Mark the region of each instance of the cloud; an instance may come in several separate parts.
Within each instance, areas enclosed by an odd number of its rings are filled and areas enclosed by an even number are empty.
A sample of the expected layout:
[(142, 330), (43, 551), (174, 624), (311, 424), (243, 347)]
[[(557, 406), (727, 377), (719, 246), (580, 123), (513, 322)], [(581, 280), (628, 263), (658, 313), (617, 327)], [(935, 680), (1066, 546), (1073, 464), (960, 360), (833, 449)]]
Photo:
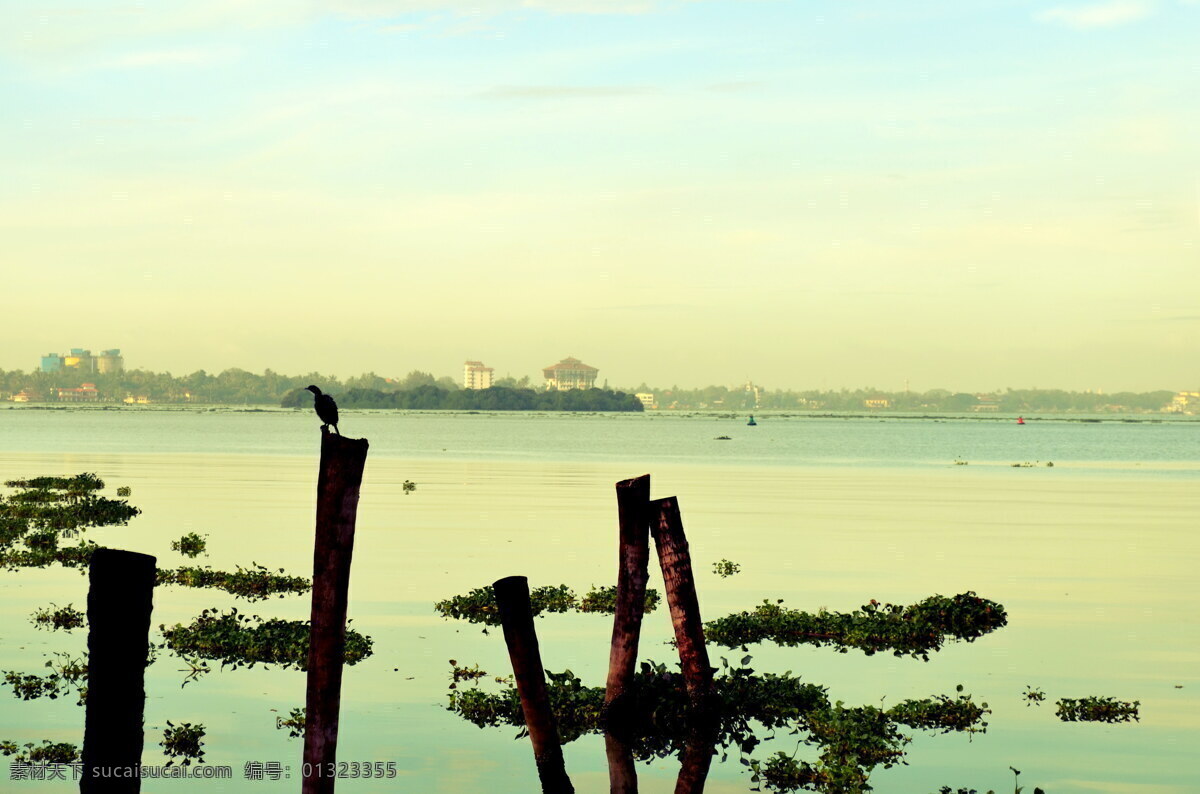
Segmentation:
[(1088, 5), (1054, 7), (1038, 13), (1035, 17), (1038, 21), (1064, 25), (1070, 28), (1080, 30), (1115, 27), (1137, 21), (1151, 14), (1154, 10), (1154, 4), (1146, 0), (1112, 0), (1108, 2)]

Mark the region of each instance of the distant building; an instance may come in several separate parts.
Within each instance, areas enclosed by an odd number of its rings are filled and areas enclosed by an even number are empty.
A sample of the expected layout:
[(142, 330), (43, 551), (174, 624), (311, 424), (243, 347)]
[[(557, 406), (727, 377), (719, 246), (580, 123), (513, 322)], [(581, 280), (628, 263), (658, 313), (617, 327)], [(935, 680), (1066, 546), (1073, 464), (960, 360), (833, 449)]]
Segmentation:
[(545, 378), (547, 390), (593, 389), (598, 369), (585, 364), (577, 359), (569, 357), (553, 365), (544, 368), (543, 373)]
[(81, 372), (91, 372), (95, 371), (95, 367), (94, 358), (89, 350), (74, 348), (67, 355), (63, 357), (63, 365), (65, 369), (74, 369)]
[(464, 367), (464, 374), (463, 385), (464, 389), (487, 389), (493, 387), (493, 368), (484, 366), (481, 361), (466, 361)]
[(655, 395), (652, 393), (636, 393), (635, 397), (640, 401), (645, 409), (657, 409), (657, 405), (655, 402)]
[(863, 400), (864, 407), (870, 409), (886, 409), (891, 407), (891, 400), (883, 397), (876, 397)]
[(1173, 397), (1171, 403), (1164, 409), (1168, 412), (1176, 413), (1193, 414), (1200, 406), (1200, 392), (1190, 391), (1181, 391)]
[(119, 349), (104, 350), (96, 360), (96, 371), (101, 374), (112, 374), (124, 372), (124, 360)]
[(84, 383), (78, 388), (73, 389), (67, 388), (59, 388), (54, 390), (57, 400), (61, 402), (99, 402), (99, 393), (94, 383)]
[(750, 381), (747, 382), (744, 388), (748, 403), (752, 398), (753, 406), (751, 407), (757, 408), (759, 407), (761, 394), (761, 389)]
[(104, 350), (99, 356), (94, 356), (89, 349), (74, 348), (64, 355), (51, 353), (41, 357), (41, 371), (45, 373), (61, 372), (65, 370), (73, 370), (80, 373), (114, 374), (124, 372), (124, 360), (119, 349)]

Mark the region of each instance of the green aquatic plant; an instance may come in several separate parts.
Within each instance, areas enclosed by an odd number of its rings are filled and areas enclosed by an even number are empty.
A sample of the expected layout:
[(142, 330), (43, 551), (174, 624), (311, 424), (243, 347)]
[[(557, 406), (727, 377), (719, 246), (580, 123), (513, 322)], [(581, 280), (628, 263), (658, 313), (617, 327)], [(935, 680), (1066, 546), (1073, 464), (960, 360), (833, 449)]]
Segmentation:
[(43, 664), (52, 670), (48, 675), (24, 674), (14, 671), (5, 671), (2, 684), (12, 688), (14, 696), (22, 700), (32, 700), (44, 697), (53, 701), (72, 687), (76, 689), (78, 699), (77, 704), (82, 706), (86, 700), (88, 667), (84, 661), (65, 652), (57, 652)]
[(206, 551), (206, 537), (193, 532), (181, 536), (178, 540), (172, 541), (171, 546), (172, 550), (176, 551), (190, 558), (194, 558), (202, 553)]
[(299, 738), (304, 736), (306, 724), (306, 707), (299, 707), (291, 710), (287, 718), (276, 716), (276, 729), (287, 729), (290, 738)]
[[(714, 681), (714, 724), (707, 730), (715, 746), (736, 748), (756, 781), (776, 791), (818, 790), (825, 792), (861, 792), (873, 767), (903, 763), (904, 748), (910, 740), (901, 727), (940, 733), (986, 731), (987, 704), (976, 704), (965, 694), (906, 701), (888, 710), (872, 707), (851, 708), (829, 701), (825, 687), (804, 682), (791, 674), (758, 674), (746, 666), (731, 666), (725, 661)], [(623, 738), (636, 759), (644, 760), (680, 754), (693, 738), (696, 725), (687, 718), (689, 698), (682, 674), (663, 665), (644, 661), (635, 675), (631, 692), (639, 718), (631, 722)], [(604, 730), (604, 687), (586, 687), (570, 670), (547, 674), (547, 692), (562, 742)], [(452, 678), (448, 709), (477, 726), (525, 725), (519, 697), (513, 685), (491, 693), (477, 686), (461, 687), (462, 681), (478, 681), (488, 675), (477, 667), (463, 668), (453, 663), (454, 671), (466, 670), (470, 675)], [(818, 747), (820, 755), (815, 763), (798, 762), (781, 753), (761, 761), (751, 755), (764, 738), (779, 731), (792, 732), (801, 742)]]
[[(545, 613), (564, 613), (574, 611), (588, 613), (614, 614), (616, 586), (598, 587), (594, 586), (580, 599), (568, 585), (534, 587), (530, 593), (531, 610), (535, 617)], [(433, 607), (443, 618), (467, 620), (472, 623), (494, 626), (500, 626), (499, 608), (492, 586), (475, 588), (467, 594), (455, 596), (438, 602)], [(653, 612), (660, 602), (660, 594), (655, 590), (649, 587), (646, 592), (645, 613)]]
[(66, 765), (78, 763), (81, 759), (79, 747), (70, 743), (45, 740), (39, 745), (30, 742), (19, 745), (10, 740), (2, 740), (0, 744), (0, 754), (7, 756), (16, 756), (13, 763), (26, 764)]
[(181, 766), (188, 766), (194, 761), (198, 763), (204, 763), (203, 738), (206, 733), (205, 725), (184, 722), (177, 725), (168, 720), (160, 744), (164, 749), (164, 753), (169, 759), (165, 766), (172, 766), (178, 759)]
[[(235, 608), (222, 614), (213, 609), (206, 609), (188, 625), (178, 624), (169, 628), (163, 625), (159, 627), (168, 648), (180, 655), (219, 661), (223, 667), (236, 668), (258, 664), (277, 664), (284, 668), (307, 669), (310, 628), (309, 621), (288, 620), (241, 614)], [(347, 627), (345, 646), (345, 662), (351, 666), (372, 654), (373, 639)]]
[(1121, 701), (1111, 697), (1101, 696), (1088, 696), (1080, 699), (1063, 698), (1056, 702), (1056, 714), (1063, 722), (1093, 722), (1116, 723), (1134, 721), (1140, 721), (1139, 712), (1140, 701)]
[(45, 629), (70, 631), (83, 626), (86, 621), (86, 616), (70, 604), (61, 608), (54, 604), (49, 605), (51, 606), (38, 609), (31, 616), (31, 621), (38, 629)]
[(1038, 705), (1045, 701), (1046, 697), (1045, 692), (1040, 689), (1027, 685), (1023, 697), (1025, 698), (1027, 706)]
[(712, 569), (714, 573), (721, 578), (727, 578), (740, 572), (740, 565), (725, 559), (713, 563)]
[(56, 565), (85, 569), (97, 544), (84, 540), (73, 546), (61, 546), (61, 538), (72, 538), (91, 528), (124, 525), (142, 512), (122, 499), (111, 499), (97, 494), (106, 484), (96, 475), (89, 472), (68, 477), (43, 477), (9, 480), (4, 485), (17, 491), (0, 497), (0, 568), (11, 570)]
[[(616, 585), (598, 587), (592, 586), (586, 594), (579, 600), (577, 608), (579, 612), (590, 613), (614, 614), (616, 610)], [(643, 614), (648, 614), (656, 610), (661, 600), (659, 592), (652, 588), (647, 588), (643, 610)]]
[(217, 588), (250, 601), (266, 599), (274, 595), (301, 594), (311, 590), (311, 581), (307, 578), (287, 575), (281, 567), (276, 574), (254, 562), (251, 568), (243, 568), (239, 565), (234, 572), (219, 571), (206, 567), (180, 567), (176, 569), (157, 569), (156, 584), (161, 585), (171, 584), (196, 588)]
[(910, 606), (880, 603), (874, 600), (850, 613), (820, 611), (813, 613), (781, 607), (782, 601), (765, 601), (752, 611), (733, 614), (705, 623), (705, 636), (712, 643), (731, 648), (765, 641), (788, 647), (804, 644), (832, 647), (843, 654), (853, 647), (869, 655), (882, 651), (890, 651), (897, 656), (907, 655), (928, 661), (929, 653), (939, 650), (947, 639), (971, 641), (1006, 625), (1008, 616), (1000, 604), (968, 592), (951, 597), (936, 595)]

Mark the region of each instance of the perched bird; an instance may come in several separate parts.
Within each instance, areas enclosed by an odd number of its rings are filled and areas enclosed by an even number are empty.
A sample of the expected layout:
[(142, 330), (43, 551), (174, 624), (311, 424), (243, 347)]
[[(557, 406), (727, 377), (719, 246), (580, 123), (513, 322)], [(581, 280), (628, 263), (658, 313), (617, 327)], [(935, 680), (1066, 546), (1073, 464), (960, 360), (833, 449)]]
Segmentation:
[(317, 386), (311, 385), (305, 388), (314, 394), (314, 408), (319, 418), (325, 423), (323, 429), (332, 425), (335, 433), (341, 434), (337, 427), (338, 423), (338, 411), (336, 403), (330, 395), (323, 394)]

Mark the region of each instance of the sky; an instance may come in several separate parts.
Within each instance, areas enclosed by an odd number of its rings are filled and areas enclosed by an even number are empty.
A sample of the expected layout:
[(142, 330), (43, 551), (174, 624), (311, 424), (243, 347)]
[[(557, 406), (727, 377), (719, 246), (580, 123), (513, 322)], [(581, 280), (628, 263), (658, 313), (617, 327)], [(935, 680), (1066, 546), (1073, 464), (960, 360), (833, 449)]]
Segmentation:
[(35, 369), (43, 353), (121, 348), (128, 367), (184, 374), (200, 369), (399, 376), (415, 369), (460, 377), (464, 360), (481, 360), (500, 375), (531, 376), (568, 355), (583, 359), (614, 387), (756, 383), (769, 389), (1200, 389), (1200, 0), (1108, 0), (1075, 2), (835, 0), (445, 0), (0, 2), (0, 369)]

